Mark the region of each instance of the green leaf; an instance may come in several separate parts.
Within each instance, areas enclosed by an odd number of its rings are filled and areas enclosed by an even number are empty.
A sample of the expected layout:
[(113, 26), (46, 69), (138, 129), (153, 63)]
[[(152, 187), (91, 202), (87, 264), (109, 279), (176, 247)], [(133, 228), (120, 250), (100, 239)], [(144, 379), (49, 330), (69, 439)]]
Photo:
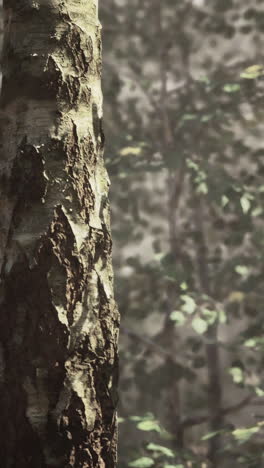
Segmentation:
[(197, 115), (195, 114), (187, 114), (187, 113), (183, 115), (182, 118), (183, 121), (193, 120), (197, 118)]
[(240, 85), (237, 83), (233, 84), (226, 84), (223, 88), (224, 91), (228, 93), (234, 93), (239, 91), (240, 89)]
[(255, 79), (263, 75), (263, 66), (261, 65), (254, 65), (245, 69), (240, 75), (241, 78), (248, 79)]
[(153, 431), (160, 432), (160, 427), (157, 421), (153, 420), (143, 420), (145, 421), (141, 421), (138, 425), (137, 423), (137, 428), (143, 431)]
[(187, 167), (194, 170), (196, 173), (199, 169), (199, 168), (198, 164), (193, 161), (192, 160), (188, 158), (186, 161)]
[(208, 323), (204, 320), (198, 317), (192, 321), (192, 326), (195, 331), (199, 334), (204, 334), (208, 329)]
[(237, 273), (242, 276), (243, 276), (243, 277), (248, 275), (249, 270), (248, 269), (245, 265), (237, 265), (235, 268), (236, 273)]
[(243, 213), (246, 214), (247, 214), (250, 209), (251, 205), (251, 203), (247, 196), (245, 195), (244, 195), (240, 198), (240, 202), (242, 209)]
[(255, 426), (255, 427), (239, 429), (232, 431), (232, 434), (239, 444), (242, 444), (246, 442), (255, 434), (260, 431), (260, 427)]
[(169, 457), (173, 457), (175, 456), (173, 451), (170, 449), (166, 447), (154, 443), (150, 443), (147, 445), (147, 449), (152, 451), (159, 452)]
[(184, 324), (185, 322), (185, 317), (183, 313), (181, 311), (175, 310), (170, 315), (171, 320), (177, 323), (175, 324), (179, 326), (180, 326)]
[(229, 373), (232, 377), (233, 378), (233, 382), (238, 384), (243, 382), (244, 378), (242, 369), (238, 367), (233, 367), (229, 369)]
[(209, 77), (205, 76), (200, 76), (202, 77), (199, 77), (197, 81), (199, 81), (208, 85), (212, 82), (210, 81)]
[(212, 432), (208, 433), (201, 438), (202, 441), (205, 441), (210, 439), (214, 437), (220, 433), (221, 432), (223, 431), (214, 431), (216, 432)]
[(168, 441), (173, 440), (174, 440), (174, 435), (170, 433), (165, 429), (163, 428), (165, 427), (161, 427), (160, 430), (160, 435), (161, 439)]
[(203, 307), (202, 311), (201, 311), (204, 318), (207, 323), (207, 324), (212, 325), (217, 320), (218, 316), (218, 312), (210, 309), (204, 308)]
[(208, 115), (203, 115), (201, 118), (201, 122), (205, 123), (209, 121), (213, 118), (213, 115), (211, 114), (206, 114)]
[(219, 321), (221, 324), (225, 324), (227, 321), (227, 317), (226, 312), (222, 309), (221, 308), (218, 312), (218, 317)]
[(167, 464), (163, 465), (163, 468), (184, 468), (184, 465), (180, 464), (174, 465), (170, 464)]
[(122, 417), (118, 417), (118, 422), (119, 424), (124, 422), (125, 420), (126, 419)]
[(139, 416), (131, 416), (128, 418), (132, 421), (141, 421), (143, 418)]
[(256, 207), (252, 212), (252, 217), (257, 217), (263, 213), (263, 211), (262, 207)]
[(186, 295), (182, 295), (181, 298), (184, 302), (184, 305), (182, 306), (182, 310), (187, 313), (189, 314), (193, 314), (196, 308), (196, 304), (194, 300), (191, 296)]
[(148, 457), (141, 457), (136, 460), (129, 463), (128, 462), (128, 466), (135, 468), (148, 468), (154, 465), (154, 461), (152, 458)]
[(257, 344), (257, 343), (256, 339), (252, 338), (247, 340), (246, 340), (244, 344), (244, 346), (251, 348), (255, 347)]
[(127, 156), (133, 155), (134, 156), (138, 156), (142, 152), (142, 148), (140, 147), (134, 147), (130, 146), (132, 147), (126, 147), (120, 150), (119, 154), (124, 157)]
[(204, 182), (203, 182), (199, 184), (197, 188), (197, 193), (200, 193), (205, 195), (208, 194), (208, 187), (206, 183)]
[(264, 392), (261, 388), (257, 387), (256, 386), (255, 391), (257, 395), (257, 396), (262, 397), (264, 396)]
[(223, 208), (229, 203), (229, 198), (227, 196), (223, 195), (221, 199), (221, 204)]

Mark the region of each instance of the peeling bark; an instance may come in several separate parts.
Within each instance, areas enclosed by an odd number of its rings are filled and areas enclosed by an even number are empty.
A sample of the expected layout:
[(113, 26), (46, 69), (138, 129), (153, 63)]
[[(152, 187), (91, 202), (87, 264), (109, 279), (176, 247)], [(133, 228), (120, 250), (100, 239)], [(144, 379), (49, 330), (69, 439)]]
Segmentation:
[(4, 0), (5, 26), (3, 61), (3, 84), (1, 101), (0, 168), (0, 400), (0, 453), (2, 468), (77, 468), (114, 467), (116, 460), (116, 398), (118, 314), (113, 296), (108, 194), (109, 183), (103, 160), (103, 150), (101, 76), (101, 36), (97, 13), (97, 0)]

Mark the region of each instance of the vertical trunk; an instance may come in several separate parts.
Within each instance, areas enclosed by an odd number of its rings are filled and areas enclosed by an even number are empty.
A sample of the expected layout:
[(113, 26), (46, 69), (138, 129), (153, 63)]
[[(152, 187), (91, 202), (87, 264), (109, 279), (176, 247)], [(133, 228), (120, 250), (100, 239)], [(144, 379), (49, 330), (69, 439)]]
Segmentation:
[[(209, 424), (209, 428), (210, 432), (219, 432), (223, 427), (222, 404), (222, 391), (221, 372), (221, 368), (219, 348), (217, 344), (218, 334), (218, 324), (214, 324), (210, 328), (207, 333), (206, 337), (209, 342), (206, 346), (206, 352), (208, 372), (208, 402)], [(221, 456), (220, 452), (222, 444), (221, 435), (217, 434), (209, 440), (208, 455), (212, 468), (216, 468), (220, 466), (221, 462)]]
[(100, 81), (101, 67), (101, 48), (100, 27), (97, 16), (97, 0), (4, 0), (5, 19), (3, 65), (3, 84), (1, 102), (0, 172), (1, 193), (0, 202), (0, 412), (1, 416), (0, 443), (1, 466), (5, 468), (98, 467), (115, 467), (116, 427), (115, 418), (118, 315), (113, 297), (108, 201), (108, 180), (103, 163), (102, 102)]
[[(205, 352), (207, 361), (208, 381), (208, 420), (210, 432), (219, 432), (223, 426), (222, 403), (223, 396), (222, 393), (221, 366), (220, 352), (218, 342), (218, 324), (217, 322), (210, 326), (206, 334), (206, 338), (207, 342)], [(207, 248), (204, 230), (203, 219), (203, 205), (200, 198), (196, 196), (195, 205), (196, 210), (195, 214), (198, 231), (197, 259), (201, 290), (206, 294), (210, 296), (212, 294), (208, 267)], [(208, 455), (212, 468), (217, 468), (221, 462), (221, 456), (220, 454), (222, 442), (220, 433), (209, 439), (208, 450)]]

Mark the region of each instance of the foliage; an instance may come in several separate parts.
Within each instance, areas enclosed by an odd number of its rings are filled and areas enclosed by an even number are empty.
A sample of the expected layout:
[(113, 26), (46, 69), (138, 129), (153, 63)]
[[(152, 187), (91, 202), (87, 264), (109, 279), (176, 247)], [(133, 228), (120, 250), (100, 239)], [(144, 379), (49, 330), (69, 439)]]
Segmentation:
[[(105, 121), (107, 141), (106, 159), (112, 183), (112, 211), (115, 252), (116, 290), (123, 321), (121, 333), (121, 392), (120, 413), (125, 420), (120, 429), (120, 464), (122, 468), (145, 457), (154, 461), (155, 466), (206, 466), (210, 461), (213, 466), (259, 468), (263, 463), (261, 444), (262, 425), (258, 425), (260, 404), (264, 395), (263, 366), (263, 305), (264, 210), (263, 77), (264, 10), (261, 2), (241, 0), (183, 1), (131, 0), (111, 1), (101, 5), (105, 36), (105, 86)], [(167, 435), (165, 447), (175, 453), (176, 459), (163, 460), (164, 452), (147, 450), (150, 443), (161, 447), (164, 434), (162, 427)], [(131, 414), (143, 414), (136, 420), (128, 419)], [(145, 415), (149, 410), (156, 416)]]

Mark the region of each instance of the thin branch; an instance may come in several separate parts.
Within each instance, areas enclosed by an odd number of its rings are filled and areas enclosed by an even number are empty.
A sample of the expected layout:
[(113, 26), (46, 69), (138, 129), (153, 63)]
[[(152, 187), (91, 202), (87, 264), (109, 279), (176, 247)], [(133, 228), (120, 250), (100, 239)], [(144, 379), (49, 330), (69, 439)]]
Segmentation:
[(138, 333), (125, 327), (121, 326), (121, 332), (122, 332), (129, 336), (133, 337), (151, 347), (155, 350), (156, 353), (169, 359), (176, 364), (179, 369), (189, 373), (192, 377), (195, 377), (196, 375), (189, 367), (185, 367), (176, 359), (174, 354), (169, 351), (168, 351), (162, 347), (157, 343), (150, 338), (149, 337), (145, 337)]
[(156, 112), (160, 112), (160, 109), (158, 104), (153, 97), (151, 93), (143, 84), (140, 78), (131, 67), (127, 70), (128, 71), (123, 73), (123, 76), (126, 76), (133, 81), (133, 82), (141, 91), (144, 95), (145, 97)]
[[(222, 409), (221, 412), (221, 416), (225, 416), (231, 413), (237, 412), (239, 411), (249, 404), (253, 400), (253, 396), (249, 395), (242, 400), (240, 402)], [(208, 421), (210, 416), (208, 415), (201, 415), (196, 417), (188, 418), (182, 421), (182, 425), (185, 429), (193, 426), (202, 424)]]

